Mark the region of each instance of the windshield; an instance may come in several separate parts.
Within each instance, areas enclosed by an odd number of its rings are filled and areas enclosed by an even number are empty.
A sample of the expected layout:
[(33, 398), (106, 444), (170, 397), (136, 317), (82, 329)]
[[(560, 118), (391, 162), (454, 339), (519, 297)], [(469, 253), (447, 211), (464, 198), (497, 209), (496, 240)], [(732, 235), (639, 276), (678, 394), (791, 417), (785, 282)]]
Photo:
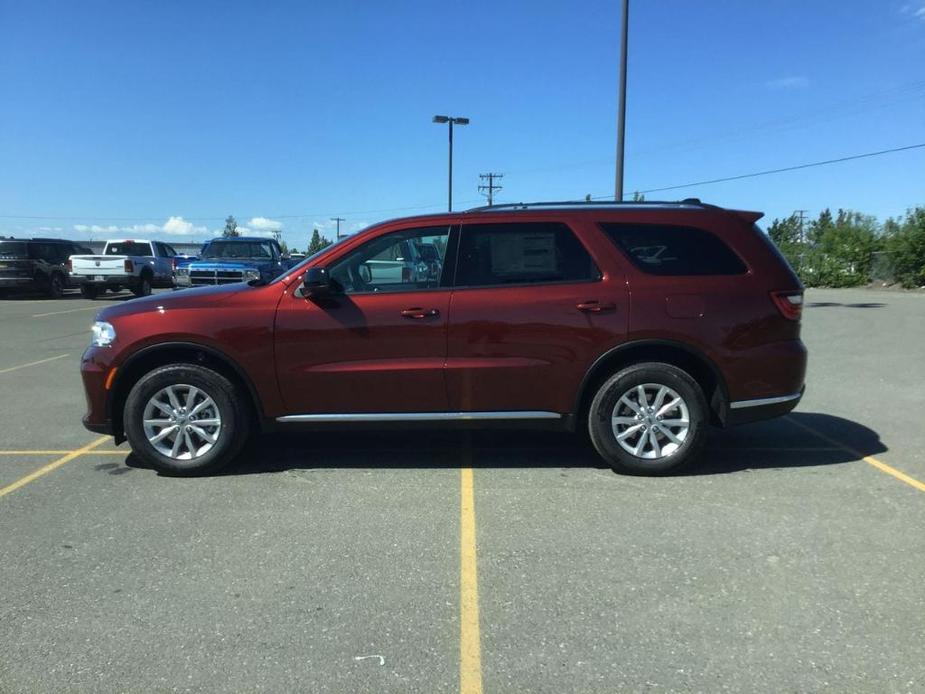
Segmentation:
[(10, 241), (0, 241), (0, 257), (9, 258), (27, 258), (27, 253), (26, 244), (22, 242)]
[(228, 259), (259, 258), (272, 259), (274, 255), (272, 243), (268, 242), (215, 241), (207, 245), (204, 249), (201, 257), (205, 259)]
[(105, 255), (122, 255), (138, 257), (152, 257), (151, 244), (147, 242), (142, 242), (127, 241), (123, 242), (112, 242), (106, 245)]

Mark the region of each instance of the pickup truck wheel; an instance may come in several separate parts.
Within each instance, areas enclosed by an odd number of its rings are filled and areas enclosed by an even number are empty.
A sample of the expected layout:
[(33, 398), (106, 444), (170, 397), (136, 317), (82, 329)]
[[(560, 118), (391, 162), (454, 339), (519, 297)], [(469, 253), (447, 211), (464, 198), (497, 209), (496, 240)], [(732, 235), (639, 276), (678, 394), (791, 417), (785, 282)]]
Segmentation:
[(50, 276), (48, 284), (47, 293), (50, 298), (55, 299), (62, 298), (64, 287), (64, 281), (62, 275), (56, 272)]
[(221, 374), (198, 365), (178, 364), (158, 368), (143, 376), (133, 387), (126, 401), (124, 412), (125, 433), (135, 455), (156, 470), (173, 475), (197, 475), (212, 472), (232, 461), (247, 439), (249, 431), (248, 412), (235, 386)]
[(696, 459), (702, 450), (707, 435), (708, 407), (701, 388), (689, 374), (673, 365), (653, 362), (637, 364), (624, 369), (609, 379), (600, 387), (591, 404), (588, 419), (590, 437), (598, 453), (618, 472), (640, 475), (661, 475), (676, 472)]
[(122, 291), (123, 289), (122, 285), (116, 284), (114, 285), (110, 285), (109, 288), (112, 293), (118, 293)]
[(140, 278), (138, 283), (132, 288), (132, 292), (139, 297), (151, 295), (151, 288), (152, 288), (150, 276), (145, 272)]
[(98, 294), (98, 289), (95, 285), (84, 283), (80, 287), (81, 296), (86, 299), (95, 299)]

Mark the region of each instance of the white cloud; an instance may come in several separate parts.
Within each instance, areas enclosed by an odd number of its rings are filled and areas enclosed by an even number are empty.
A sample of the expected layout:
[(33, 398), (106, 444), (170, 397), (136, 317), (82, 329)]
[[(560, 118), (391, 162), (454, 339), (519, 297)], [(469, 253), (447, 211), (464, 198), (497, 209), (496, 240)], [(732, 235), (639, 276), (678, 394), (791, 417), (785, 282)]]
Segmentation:
[(43, 226), (38, 228), (40, 232), (62, 232), (64, 228), (60, 227), (53, 227)]
[(925, 21), (925, 1), (919, 0), (919, 2), (906, 4), (902, 6), (900, 10), (903, 14), (908, 15), (920, 20)]
[(78, 224), (72, 226), (75, 231), (85, 234), (89, 233), (95, 236), (102, 235), (111, 235), (119, 233), (126, 234), (153, 236), (160, 235), (183, 236), (204, 236), (210, 232), (206, 226), (197, 226), (179, 216), (170, 216), (163, 225), (149, 223), (126, 226), (107, 225), (109, 226)]
[(277, 231), (282, 230), (284, 226), (282, 222), (263, 217), (253, 217), (248, 223), (249, 227), (259, 231)]
[(810, 83), (809, 79), (805, 76), (788, 76), (777, 79), (770, 80), (765, 83), (765, 87), (772, 89), (799, 89), (808, 87)]
[(196, 226), (180, 217), (176, 216), (171, 216), (163, 226), (163, 232), (172, 235), (202, 235), (206, 234), (208, 230), (205, 226)]

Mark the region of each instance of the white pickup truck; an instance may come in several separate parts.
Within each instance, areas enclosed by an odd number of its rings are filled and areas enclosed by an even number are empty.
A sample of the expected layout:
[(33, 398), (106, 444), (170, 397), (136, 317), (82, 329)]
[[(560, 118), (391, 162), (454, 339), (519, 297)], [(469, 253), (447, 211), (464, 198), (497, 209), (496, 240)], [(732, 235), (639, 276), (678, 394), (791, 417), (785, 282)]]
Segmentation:
[(94, 298), (107, 289), (118, 292), (127, 287), (137, 296), (150, 295), (152, 287), (175, 287), (176, 252), (170, 245), (161, 242), (142, 240), (109, 240), (101, 255), (70, 255), (68, 262), (68, 269), (73, 278), (80, 283), (82, 295), (86, 298)]

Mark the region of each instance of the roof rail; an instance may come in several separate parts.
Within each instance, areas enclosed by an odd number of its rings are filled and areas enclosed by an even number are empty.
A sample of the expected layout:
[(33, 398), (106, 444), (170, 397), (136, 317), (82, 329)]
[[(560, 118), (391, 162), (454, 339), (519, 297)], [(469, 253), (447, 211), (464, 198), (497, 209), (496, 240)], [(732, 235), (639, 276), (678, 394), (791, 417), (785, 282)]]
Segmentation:
[(488, 206), (481, 206), (468, 209), (466, 213), (500, 210), (526, 210), (536, 208), (561, 208), (565, 207), (574, 208), (591, 207), (676, 206), (695, 206), (707, 208), (715, 206), (704, 203), (699, 198), (686, 198), (679, 201), (624, 201), (590, 200), (558, 201), (548, 201), (496, 204)]

